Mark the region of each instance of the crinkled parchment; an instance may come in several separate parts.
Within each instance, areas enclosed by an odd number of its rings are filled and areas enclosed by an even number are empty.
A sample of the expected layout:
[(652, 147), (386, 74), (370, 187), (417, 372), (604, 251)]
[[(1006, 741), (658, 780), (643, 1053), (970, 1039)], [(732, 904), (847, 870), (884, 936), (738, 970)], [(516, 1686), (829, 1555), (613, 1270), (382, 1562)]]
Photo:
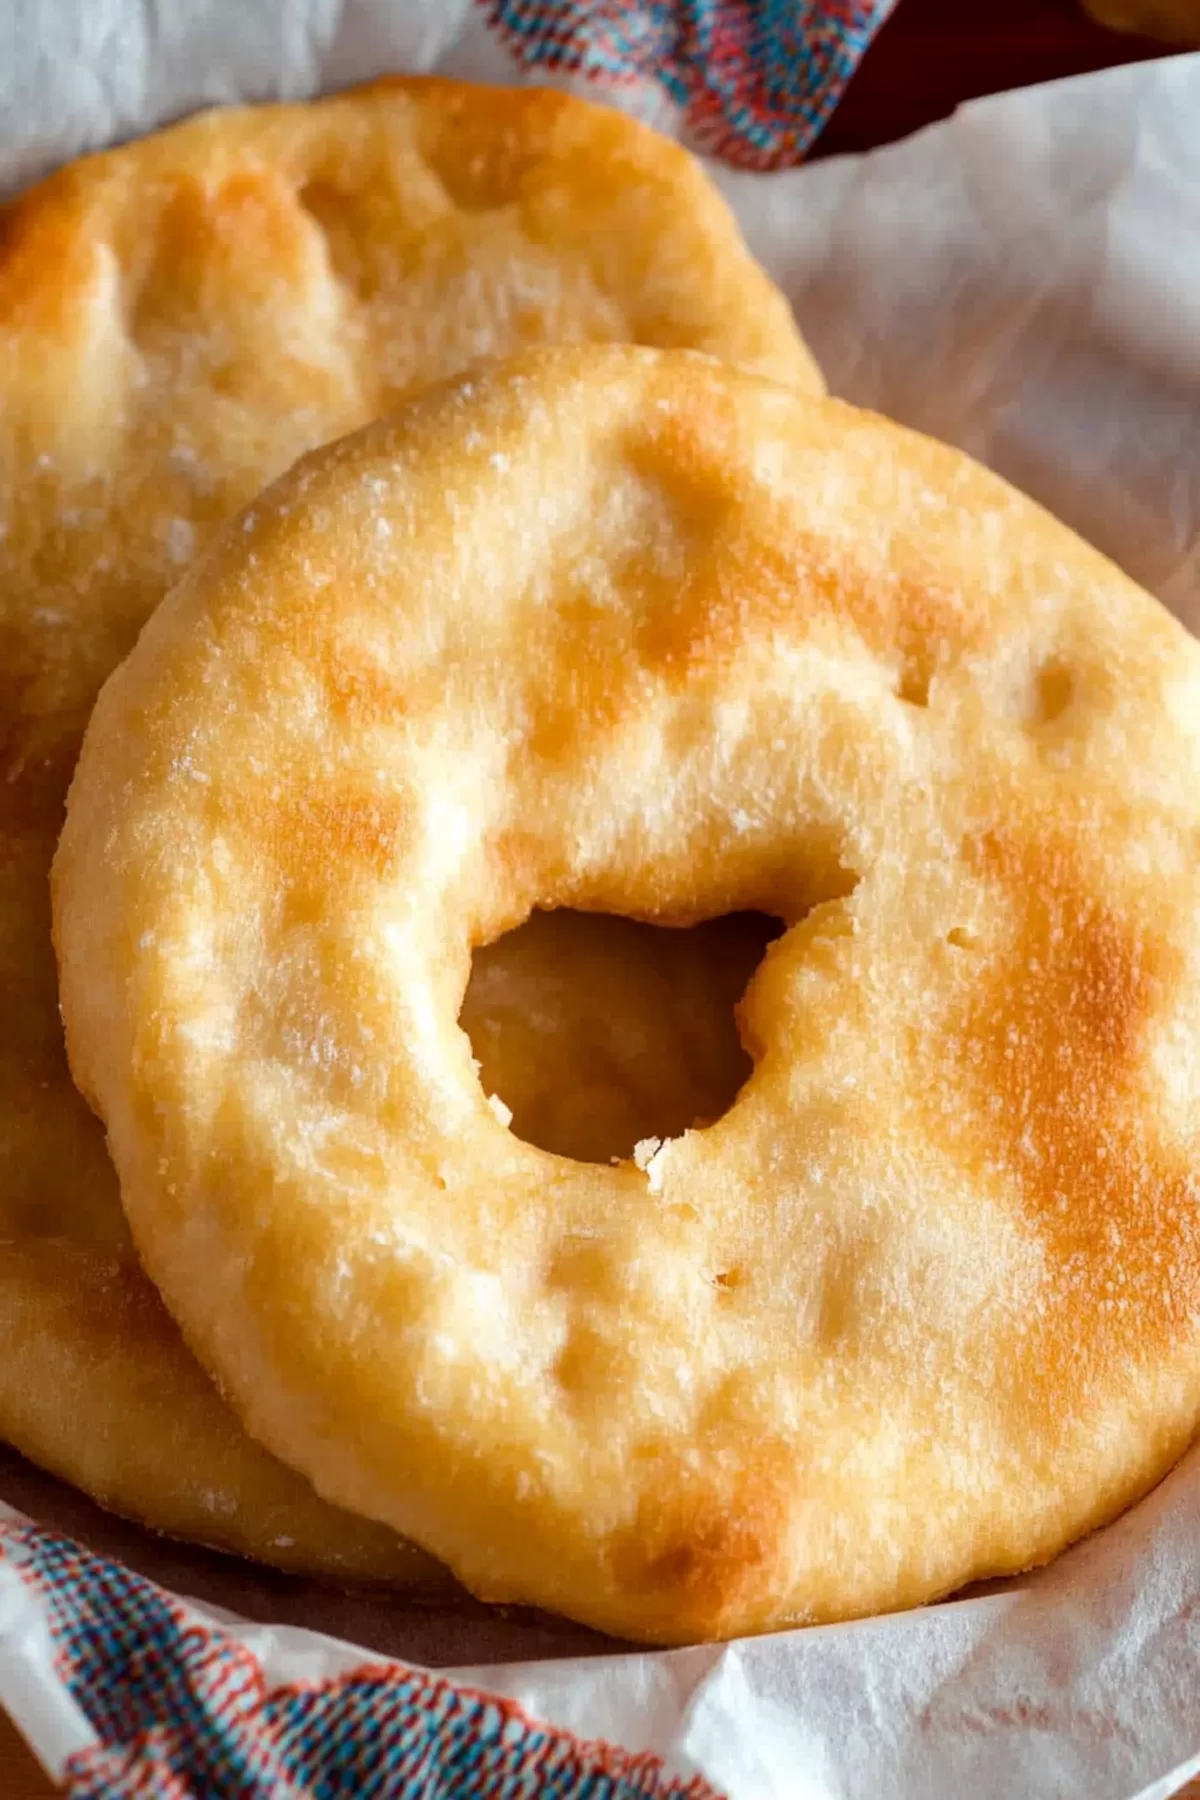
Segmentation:
[[(719, 175), (754, 248), (789, 294), (836, 392), (966, 447), (1064, 517), (1200, 629), (1200, 57), (1179, 57), (980, 102), (899, 146), (778, 176)], [(986, 1594), (887, 1619), (689, 1651), (487, 1666), (468, 1671), (472, 1682), (512, 1695), (541, 1717), (663, 1755), (680, 1772), (701, 1772), (736, 1800), (922, 1800), (1161, 1799), (1200, 1768), (1200, 1450), (1132, 1513), (1043, 1572)], [(468, 0), (264, 0), (171, 6), (146, 0), (16, 0), (0, 21), (0, 189), (11, 189), (67, 156), (146, 128), (207, 101), (303, 94), (404, 66), (513, 78)], [(88, 1730), (54, 1677), (40, 1606), (13, 1569), (0, 1566), (0, 1695), (53, 1771)], [(347, 1648), (269, 1619), (239, 1626), (278, 1680), (344, 1670)], [(663, 120), (643, 92), (622, 98)], [(304, 1615), (322, 1624), (319, 1590)]]

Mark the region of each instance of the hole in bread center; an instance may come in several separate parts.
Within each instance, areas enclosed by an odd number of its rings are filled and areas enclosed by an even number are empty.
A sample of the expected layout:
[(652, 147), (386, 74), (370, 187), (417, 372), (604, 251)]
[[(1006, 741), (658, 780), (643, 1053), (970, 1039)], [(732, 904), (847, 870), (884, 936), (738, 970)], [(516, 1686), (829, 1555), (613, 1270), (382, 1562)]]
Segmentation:
[(630, 1157), (641, 1140), (674, 1138), (695, 1125), (712, 1123), (728, 1109), (753, 1068), (739, 1037), (734, 1010), (769, 944), (784, 928), (779, 920), (762, 913), (736, 913), (683, 929), (660, 927), (613, 916), (561, 910), (535, 913), (519, 927), (475, 954), (459, 1021), (471, 1041), (484, 1091), (511, 1109), (511, 1131), (528, 1143), (575, 1160), (600, 1163)]

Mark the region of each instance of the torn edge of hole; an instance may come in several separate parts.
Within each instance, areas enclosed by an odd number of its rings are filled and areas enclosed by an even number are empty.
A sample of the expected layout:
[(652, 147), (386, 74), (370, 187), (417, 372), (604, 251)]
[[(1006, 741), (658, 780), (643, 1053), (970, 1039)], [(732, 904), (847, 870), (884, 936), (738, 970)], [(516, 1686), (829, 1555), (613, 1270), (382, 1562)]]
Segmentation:
[(486, 1101), (488, 1108), (501, 1125), (507, 1128), (511, 1125), (513, 1117), (512, 1111), (497, 1093), (486, 1096)]
[(661, 1193), (663, 1176), (663, 1163), (671, 1142), (657, 1137), (649, 1137), (638, 1142), (635, 1146), (633, 1156), (634, 1163), (646, 1176), (650, 1193)]

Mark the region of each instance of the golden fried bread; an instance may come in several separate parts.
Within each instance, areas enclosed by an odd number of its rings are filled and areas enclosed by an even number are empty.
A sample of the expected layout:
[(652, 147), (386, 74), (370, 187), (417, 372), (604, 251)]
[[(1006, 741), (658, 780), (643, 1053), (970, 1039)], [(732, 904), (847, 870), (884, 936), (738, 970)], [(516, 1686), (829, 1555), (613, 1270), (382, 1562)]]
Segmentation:
[(782, 298), (747, 256), (728, 212), (691, 158), (620, 115), (563, 96), (414, 80), (389, 83), (316, 104), (218, 112), (63, 171), (0, 214), (0, 984), (0, 1337), (0, 1434), (119, 1511), (274, 1560), (344, 1567), (370, 1554), (385, 1573), (427, 1562), (356, 1522), (338, 1520), (247, 1442), (192, 1366), (132, 1257), (101, 1132), (69, 1083), (63, 1055), (49, 929), (47, 874), (78, 741), (97, 689), (169, 585), (222, 521), (304, 450), (366, 420), (411, 385), (459, 368), (476, 356), (547, 338), (623, 337), (701, 345), (800, 383), (817, 379)]
[[(336, 1501), (412, 1535), (485, 1597), (536, 1602), (619, 1632), (680, 1641), (896, 1608), (1043, 1560), (1142, 1494), (1190, 1440), (1200, 1400), (1200, 644), (1100, 555), (964, 455), (875, 418), (675, 352), (548, 350), (447, 385), (302, 463), (255, 504), (174, 591), (102, 693), (87, 733), (55, 867), (56, 930), (71, 1064), (107, 1127), (135, 1240), (172, 1310), (254, 1435)], [(610, 1167), (577, 1163), (519, 1141), (490, 1104), (456, 1020), (473, 953), (538, 908), (574, 907), (678, 924), (752, 907), (785, 921), (740, 1008), (753, 1074), (725, 1116)]]

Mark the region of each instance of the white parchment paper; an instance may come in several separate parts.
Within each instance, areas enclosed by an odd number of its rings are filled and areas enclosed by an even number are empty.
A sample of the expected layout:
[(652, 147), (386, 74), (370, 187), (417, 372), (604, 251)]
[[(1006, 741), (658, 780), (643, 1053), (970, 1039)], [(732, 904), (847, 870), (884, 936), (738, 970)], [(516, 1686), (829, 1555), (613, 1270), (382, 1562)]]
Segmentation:
[[(1078, 527), (1200, 631), (1200, 57), (1180, 57), (981, 102), (899, 146), (774, 177), (719, 173), (753, 247), (787, 291), (836, 391), (968, 448)], [(1161, 1800), (1200, 1769), (1200, 1449), (1134, 1512), (1045, 1571), (987, 1594), (881, 1620), (689, 1651), (491, 1667), (460, 1672), (550, 1721), (661, 1754), (678, 1773), (700, 1772), (734, 1800), (1009, 1800)], [(0, 10), (0, 192), (74, 154), (152, 126), (206, 101), (300, 95), (404, 66), (503, 79), (516, 77), (467, 0), (179, 0), (13, 0)], [(52, 1672), (44, 1618), (16, 1570), (0, 1562), (0, 1696), (53, 1774), (88, 1731)], [(306, 1631), (231, 1622), (277, 1681), (343, 1671), (356, 1652)], [(630, 89), (621, 102), (669, 124), (653, 96)]]
[(717, 172), (755, 252), (789, 294), (835, 393), (961, 446), (1030, 493), (1113, 557), (1200, 631), (1200, 55), (1186, 55), (979, 101), (900, 145), (767, 178)]

